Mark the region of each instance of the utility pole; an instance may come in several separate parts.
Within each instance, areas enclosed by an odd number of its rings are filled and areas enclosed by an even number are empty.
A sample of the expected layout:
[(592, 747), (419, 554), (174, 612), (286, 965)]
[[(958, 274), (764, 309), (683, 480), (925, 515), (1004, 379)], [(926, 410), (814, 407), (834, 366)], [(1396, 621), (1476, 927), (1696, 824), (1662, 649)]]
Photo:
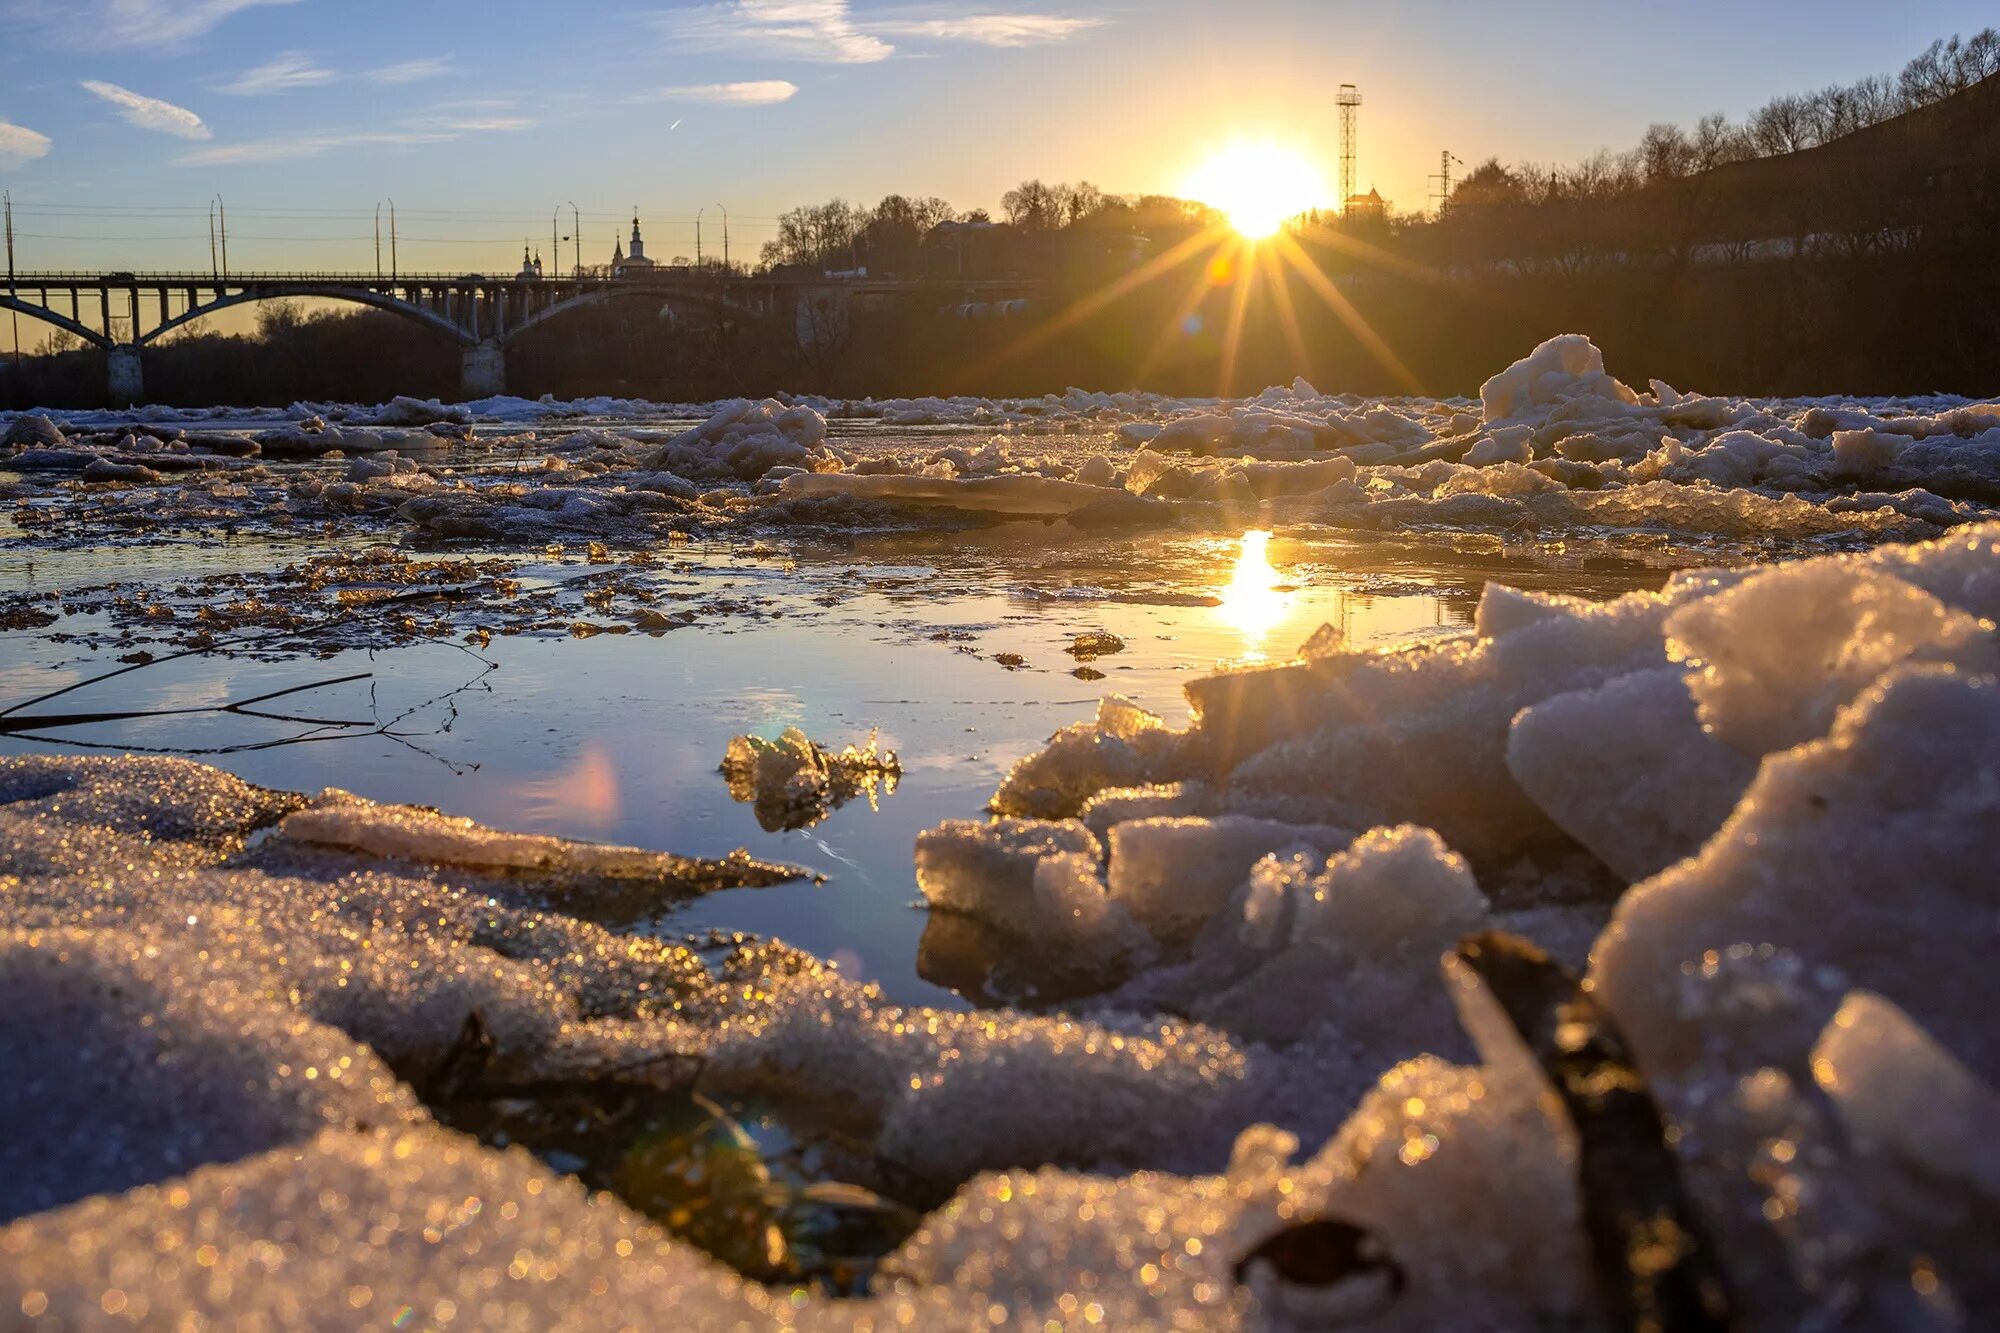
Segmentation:
[(381, 204), (379, 200), (375, 207), (374, 222), (374, 241), (375, 275), (376, 279), (379, 283), (382, 279), (381, 248)]
[(723, 258), (725, 272), (729, 267), (729, 244), (728, 213), (726, 208), (719, 204), (717, 205), (723, 216)]
[(572, 210), (572, 229), (575, 248), (575, 260), (572, 277), (580, 282), (582, 277), (580, 231), (580, 213), (574, 201), (568, 201), (568, 205)]
[(399, 272), (397, 257), (397, 237), (395, 207), (393, 197), (387, 197), (390, 214), (391, 265), (390, 274), (392, 282), (397, 279)]
[(226, 221), (226, 208), (221, 197), (218, 193), (215, 197), (215, 203), (220, 225), (221, 248), (220, 253), (220, 280), (226, 283), (229, 273), (229, 266), (227, 252)]
[(696, 252), (695, 261), (695, 266), (698, 271), (702, 264), (701, 221), (705, 209), (698, 209), (695, 225)]
[(209, 205), (208, 216), (209, 237), (211, 250), (211, 266), (212, 276), (216, 281), (220, 282), (220, 269), (217, 257), (217, 245), (215, 211), (215, 204), (213, 198)]
[(558, 223), (561, 205), (558, 205), (552, 214), (551, 229), (551, 261), (557, 268), (559, 277), (560, 252), (559, 248)]
[(1336, 100), (1339, 108), (1340, 126), (1339, 188), (1340, 196), (1340, 211), (1344, 215), (1356, 191), (1355, 167), (1357, 134), (1357, 115), (1362, 99), (1355, 84), (1344, 83), (1339, 86)]

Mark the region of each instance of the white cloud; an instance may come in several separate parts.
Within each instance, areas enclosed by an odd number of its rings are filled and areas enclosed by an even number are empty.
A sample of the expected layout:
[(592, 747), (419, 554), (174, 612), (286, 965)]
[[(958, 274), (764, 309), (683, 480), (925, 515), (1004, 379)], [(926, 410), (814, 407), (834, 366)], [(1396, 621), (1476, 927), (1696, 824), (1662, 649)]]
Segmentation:
[(179, 47), (196, 39), (230, 16), (249, 9), (268, 5), (291, 4), (297, 0), (16, 0), (12, 12), (42, 27), (56, 43), (73, 48), (91, 50)]
[(14, 169), (47, 155), (52, 145), (49, 137), (31, 129), (0, 120), (0, 168)]
[(364, 73), (362, 77), (372, 82), (385, 85), (396, 85), (421, 81), (448, 73), (452, 67), (451, 57), (424, 57), (401, 62), (381, 67)]
[(212, 132), (196, 113), (163, 100), (145, 96), (119, 86), (98, 80), (83, 80), (80, 85), (95, 95), (118, 108), (123, 119), (137, 127), (183, 138), (204, 140), (212, 137)]
[(832, 63), (870, 63), (887, 59), (895, 50), (891, 44), (860, 30), (854, 23), (847, 0), (729, 0), (656, 14), (654, 26), (683, 50), (710, 51), (741, 49), (765, 56)]
[(267, 62), (244, 71), (232, 81), (215, 86), (216, 91), (238, 95), (262, 95), (327, 84), (340, 77), (333, 71), (317, 65), (303, 52), (283, 52)]
[(277, 136), (198, 150), (175, 159), (176, 164), (187, 166), (261, 163), (319, 156), (337, 149), (366, 146), (413, 146), (446, 142), (458, 136), (449, 132), (433, 131), (409, 131), (405, 132), (341, 132)]
[(661, 89), (644, 100), (690, 101), (724, 105), (753, 106), (778, 104), (788, 100), (798, 92), (798, 86), (786, 80), (763, 80), (668, 87)]
[(874, 30), (893, 34), (950, 41), (962, 41), (997, 47), (1015, 47), (1057, 43), (1083, 32), (1103, 26), (1108, 21), (1100, 17), (1069, 17), (1035, 14), (982, 13), (874, 24)]

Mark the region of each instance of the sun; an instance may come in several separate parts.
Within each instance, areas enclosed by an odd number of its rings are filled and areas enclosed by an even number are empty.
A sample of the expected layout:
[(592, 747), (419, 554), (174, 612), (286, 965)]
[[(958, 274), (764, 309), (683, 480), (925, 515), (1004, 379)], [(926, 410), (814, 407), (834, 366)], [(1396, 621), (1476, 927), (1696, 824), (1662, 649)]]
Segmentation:
[(1289, 218), (1327, 202), (1324, 180), (1310, 161), (1297, 151), (1269, 142), (1235, 143), (1217, 152), (1187, 178), (1183, 195), (1223, 211), (1233, 228), (1247, 239), (1263, 239), (1276, 233)]

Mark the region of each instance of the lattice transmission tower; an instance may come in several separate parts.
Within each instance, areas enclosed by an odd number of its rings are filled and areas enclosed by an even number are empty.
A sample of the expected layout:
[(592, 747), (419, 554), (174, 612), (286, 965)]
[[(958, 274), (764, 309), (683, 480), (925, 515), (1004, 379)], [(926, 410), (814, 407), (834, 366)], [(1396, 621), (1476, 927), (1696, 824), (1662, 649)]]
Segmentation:
[(1339, 193), (1341, 212), (1345, 212), (1356, 191), (1356, 175), (1355, 168), (1357, 133), (1357, 113), (1362, 100), (1356, 85), (1345, 83), (1339, 86), (1337, 101), (1340, 117)]
[(1454, 165), (1462, 167), (1464, 163), (1448, 150), (1443, 150), (1440, 159), (1440, 172), (1431, 179), (1437, 183), (1437, 189), (1434, 198), (1437, 216), (1441, 218), (1450, 207), (1453, 178), (1452, 169)]

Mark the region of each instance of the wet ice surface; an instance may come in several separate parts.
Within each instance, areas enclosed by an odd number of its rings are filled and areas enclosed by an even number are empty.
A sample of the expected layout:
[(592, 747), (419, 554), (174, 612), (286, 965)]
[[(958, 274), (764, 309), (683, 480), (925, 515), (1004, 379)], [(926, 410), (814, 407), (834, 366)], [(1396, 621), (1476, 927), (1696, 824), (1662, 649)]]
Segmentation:
[[(1580, 340), (1558, 340), (1488, 383), (1482, 403), (1346, 403), (1301, 386), (1226, 405), (1073, 394), (1038, 404), (732, 404), (687, 434), (657, 423), (680, 410), (590, 404), (609, 432), (522, 437), (548, 405), (477, 404), (503, 438), (469, 444), (438, 404), (263, 417), (266, 474), (210, 463), (238, 445), (108, 440), (25, 471), (4, 561), (8, 704), (123, 664), (129, 674), (34, 704), (35, 712), (130, 712), (0, 744), (4, 1119), (58, 1122), (6, 1144), (0, 1307), (83, 1325), (180, 1313), (290, 1325), (540, 1327), (771, 1322), (829, 1325), (1604, 1327), (1669, 1301), (1754, 1326), (1974, 1326), (2000, 1293), (1984, 1238), (2000, 1215), (1992, 1039), (2000, 527), (1986, 525), (1993, 409), (1955, 402), (1749, 404), (1622, 386)], [(838, 753), (878, 732), (899, 780), (833, 792)], [(42, 759), (64, 741), (202, 754), (214, 762)], [(700, 1096), (742, 1115), (764, 1148), (719, 1119), (683, 1139)]]

